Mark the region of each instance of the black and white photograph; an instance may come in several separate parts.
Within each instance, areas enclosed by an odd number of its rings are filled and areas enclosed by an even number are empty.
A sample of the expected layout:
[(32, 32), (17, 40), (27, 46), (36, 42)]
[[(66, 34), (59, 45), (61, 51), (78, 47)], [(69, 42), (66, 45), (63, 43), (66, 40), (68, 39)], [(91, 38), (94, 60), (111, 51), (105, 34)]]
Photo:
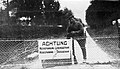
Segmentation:
[(0, 69), (120, 69), (120, 0), (0, 0)]

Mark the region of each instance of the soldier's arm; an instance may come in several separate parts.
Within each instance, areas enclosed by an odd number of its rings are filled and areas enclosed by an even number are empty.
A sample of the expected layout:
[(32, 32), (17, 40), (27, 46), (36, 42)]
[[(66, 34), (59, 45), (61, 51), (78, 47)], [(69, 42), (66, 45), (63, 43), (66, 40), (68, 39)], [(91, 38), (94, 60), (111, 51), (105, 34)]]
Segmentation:
[(82, 24), (78, 24), (78, 31), (74, 31), (77, 33), (82, 33), (84, 30), (84, 28)]

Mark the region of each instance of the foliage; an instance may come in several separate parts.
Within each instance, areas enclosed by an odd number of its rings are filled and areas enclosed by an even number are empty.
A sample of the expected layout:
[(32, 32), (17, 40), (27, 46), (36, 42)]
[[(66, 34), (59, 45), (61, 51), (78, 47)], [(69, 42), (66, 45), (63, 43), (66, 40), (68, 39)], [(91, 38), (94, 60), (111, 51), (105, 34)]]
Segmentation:
[(99, 1), (95, 0), (97, 1), (91, 1), (91, 4), (86, 11), (86, 21), (88, 25), (90, 25), (91, 28), (95, 29), (99, 29), (108, 27), (112, 26), (112, 21), (113, 21), (120, 18), (120, 12), (119, 14), (120, 9), (119, 11), (120, 6), (119, 2), (120, 4), (120, 2), (116, 1), (112, 2), (114, 1)]
[(52, 0), (13, 0), (10, 2), (10, 6), (11, 10), (15, 8), (17, 8), (17, 13), (14, 15), (16, 15), (16, 19), (22, 17), (31, 17), (33, 21), (34, 20), (36, 22), (45, 22), (43, 20), (54, 18), (56, 18), (54, 16), (56, 11), (57, 13), (60, 7), (60, 5), (58, 1)]
[[(50, 36), (59, 35), (67, 31), (66, 30), (66, 29), (68, 25), (69, 19), (72, 16), (74, 16), (72, 12), (72, 11), (67, 8), (66, 8), (62, 10), (60, 10), (60, 5), (59, 1), (51, 0), (44, 0), (44, 3), (43, 0), (13, 0), (10, 2), (9, 9), (12, 13), (14, 13), (15, 16), (10, 17), (10, 19), (9, 19), (11, 23), (9, 24), (12, 26), (6, 26), (0, 27), (1, 30), (0, 31), (1, 34), (0, 35), (1, 38), (21, 38), (19, 39), (24, 38), (37, 38)], [(32, 19), (30, 20), (32, 24), (31, 26), (24, 26), (18, 24), (21, 23), (22, 25), (22, 21), (17, 20), (22, 17), (29, 17)], [(40, 27), (40, 25), (53, 25), (53, 27)], [(57, 25), (61, 25), (64, 27), (57, 27)]]

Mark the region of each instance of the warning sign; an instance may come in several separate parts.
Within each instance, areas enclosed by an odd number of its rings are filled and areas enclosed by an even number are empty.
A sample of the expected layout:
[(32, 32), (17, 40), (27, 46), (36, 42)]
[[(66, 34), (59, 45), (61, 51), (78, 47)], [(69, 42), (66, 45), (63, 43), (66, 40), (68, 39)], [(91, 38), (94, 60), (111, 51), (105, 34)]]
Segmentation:
[(63, 59), (70, 58), (70, 53), (72, 45), (72, 40), (70, 39), (52, 39), (50, 40), (38, 40), (38, 42), (39, 48), (38, 46), (39, 54), (41, 59)]

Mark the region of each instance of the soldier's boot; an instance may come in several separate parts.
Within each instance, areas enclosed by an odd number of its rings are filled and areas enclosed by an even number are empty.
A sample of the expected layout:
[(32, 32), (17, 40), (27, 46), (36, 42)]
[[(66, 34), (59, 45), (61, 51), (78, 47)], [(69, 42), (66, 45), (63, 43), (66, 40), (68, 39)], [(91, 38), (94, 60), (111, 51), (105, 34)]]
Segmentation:
[(84, 58), (83, 63), (86, 63), (86, 58), (87, 60), (86, 53), (86, 48), (82, 48), (83, 58), (83, 60)]

